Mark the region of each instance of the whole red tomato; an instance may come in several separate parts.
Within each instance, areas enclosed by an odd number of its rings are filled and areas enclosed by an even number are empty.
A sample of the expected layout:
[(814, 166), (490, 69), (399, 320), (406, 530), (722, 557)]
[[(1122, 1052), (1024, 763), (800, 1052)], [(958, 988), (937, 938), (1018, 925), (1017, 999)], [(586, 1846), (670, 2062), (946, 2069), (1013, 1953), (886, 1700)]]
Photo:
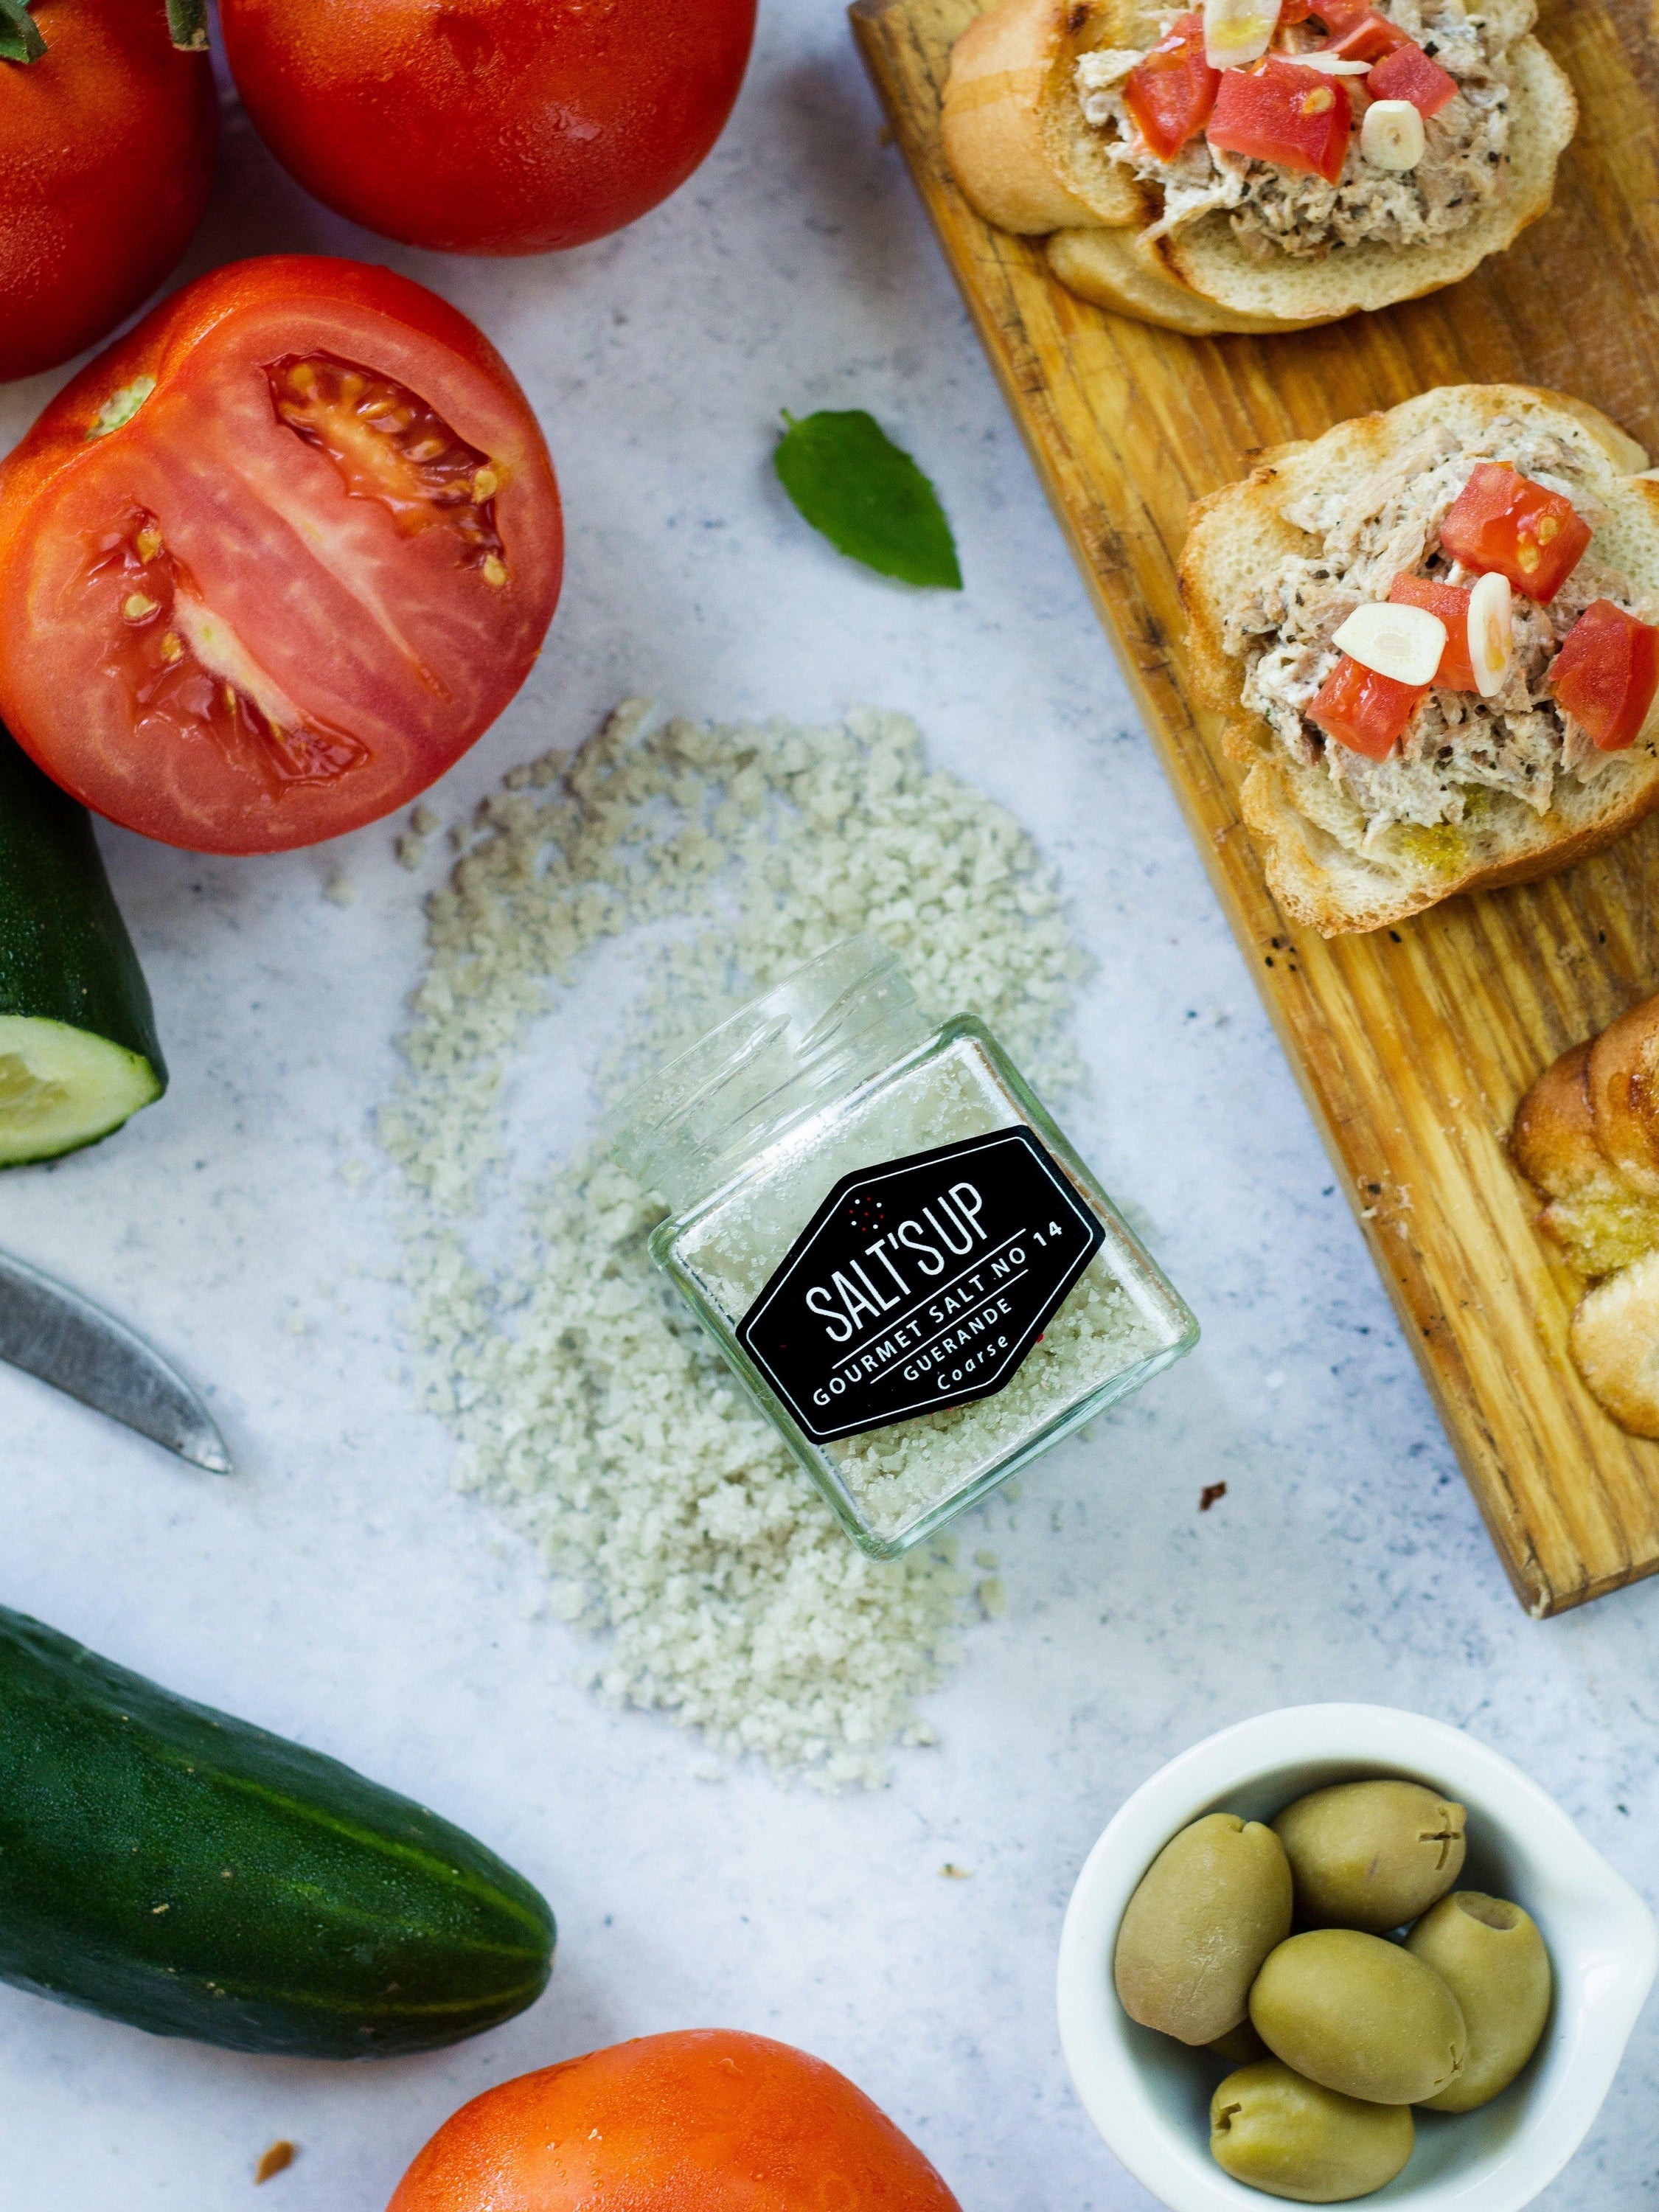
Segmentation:
[(694, 2031), (643, 2038), (508, 2081), (461, 2108), (421, 2151), (399, 2185), (387, 2212), (961, 2212), (957, 2200), (931, 2164), (858, 2088), (828, 2065), (780, 2042), (730, 2031)]
[(380, 267), (297, 255), (234, 264), (185, 286), (70, 381), (0, 468), (0, 718), (46, 771), (94, 811), (148, 836), (198, 850), (245, 854), (308, 845), (386, 814), (434, 781), (501, 712), (532, 667), (559, 595), (562, 539), (556, 486), (541, 431), (510, 370), (473, 324), (425, 289)]
[(0, 60), (0, 383), (48, 369), (106, 335), (175, 266), (203, 213), (212, 177), (217, 106), (207, 53), (179, 52), (172, 44), (163, 0), (38, 0), (31, 13), (48, 51), (32, 64)]
[(736, 98), (753, 35), (755, 0), (222, 0), (221, 19), (228, 60), (246, 110), (268, 146), (305, 186), (332, 208), (382, 234), (431, 249), (494, 255), (534, 253), (589, 242), (634, 221), (684, 183), (712, 149)]

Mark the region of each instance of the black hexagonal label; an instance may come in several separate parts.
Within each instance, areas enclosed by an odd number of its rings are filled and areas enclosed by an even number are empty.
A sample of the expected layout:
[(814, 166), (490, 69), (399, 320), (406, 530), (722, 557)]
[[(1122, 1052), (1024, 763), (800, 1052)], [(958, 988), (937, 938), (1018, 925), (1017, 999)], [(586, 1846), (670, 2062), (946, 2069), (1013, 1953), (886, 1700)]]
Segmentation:
[(806, 1435), (821, 1443), (989, 1396), (1006, 1387), (1103, 1240), (1103, 1226), (1028, 1126), (1018, 1125), (854, 1172), (831, 1191), (738, 1325), (736, 1336)]

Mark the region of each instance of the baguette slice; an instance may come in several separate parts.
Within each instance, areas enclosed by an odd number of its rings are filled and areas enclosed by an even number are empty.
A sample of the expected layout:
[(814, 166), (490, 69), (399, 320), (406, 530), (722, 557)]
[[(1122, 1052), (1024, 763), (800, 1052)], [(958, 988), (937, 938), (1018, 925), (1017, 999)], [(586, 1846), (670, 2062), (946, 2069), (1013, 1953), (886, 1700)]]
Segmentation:
[(1103, 45), (1151, 46), (1158, 36), (1155, 20), (1130, 0), (1004, 0), (975, 21), (955, 43), (942, 101), (941, 138), (945, 158), (968, 198), (989, 222), (1016, 234), (1041, 234), (1070, 226), (1130, 228), (1155, 219), (1153, 201), (1123, 166), (1109, 159), (1070, 95), (1073, 70), (1080, 54)]
[(1142, 234), (1127, 228), (1059, 228), (1048, 239), (1046, 250), (1050, 267), (1061, 283), (1081, 297), (1131, 318), (1191, 336), (1279, 332), (1310, 326), (1275, 316), (1249, 314), (1223, 307), (1181, 281), (1152, 255), (1137, 249)]
[(1572, 1317), (1569, 1333), (1570, 1350), (1587, 1385), (1611, 1417), (1626, 1431), (1645, 1437), (1659, 1437), (1659, 1250), (1650, 1251), (1586, 1293)]
[[(1160, 36), (1159, 11), (1141, 0), (1000, 0), (957, 40), (943, 96), (941, 132), (945, 157), (965, 194), (988, 222), (1020, 234), (1051, 234), (1048, 259), (1060, 282), (1088, 300), (1136, 319), (1193, 336), (1310, 328), (1455, 283), (1548, 209), (1559, 155), (1577, 129), (1577, 110), (1570, 82), (1536, 39), (1523, 36), (1513, 48), (1510, 153), (1507, 189), (1462, 232), (1436, 244), (1397, 248), (1377, 241), (1309, 258), (1246, 252), (1221, 210), (1153, 236), (1162, 197), (1106, 155), (1102, 141), (1081, 121), (1072, 76), (1079, 56), (1101, 46), (1147, 48)], [(1532, 21), (1534, 0), (1487, 0), (1482, 15), (1517, 33)]]
[(1553, 806), (1543, 817), (1507, 793), (1485, 793), (1479, 819), (1428, 830), (1401, 824), (1365, 849), (1364, 813), (1320, 764), (1304, 768), (1291, 759), (1265, 722), (1242, 707), (1243, 663), (1223, 650), (1223, 627), (1232, 606), (1291, 553), (1316, 551), (1318, 542), (1285, 520), (1284, 505), (1317, 492), (1352, 486), (1431, 423), (1473, 436), (1504, 413), (1534, 418), (1577, 450), (1588, 484), (1607, 514), (1595, 537), (1595, 556), (1644, 588), (1659, 591), (1659, 484), (1640, 477), (1648, 456), (1604, 416), (1578, 400), (1527, 386), (1449, 386), (1267, 453), (1248, 477), (1195, 504), (1179, 573), (1188, 617), (1193, 690), (1199, 703), (1225, 716), (1228, 755), (1248, 768), (1240, 798), (1243, 816), (1262, 855), (1271, 890), (1287, 915), (1329, 936), (1388, 926), (1455, 894), (1536, 878), (1602, 848), (1659, 805), (1659, 703), (1631, 750), (1615, 756), (1589, 781), (1559, 778)]
[(1642, 1437), (1659, 1437), (1659, 993), (1627, 1011), (1596, 1038), (1571, 1048), (1539, 1078), (1517, 1111), (1510, 1139), (1511, 1155), (1523, 1176), (1549, 1200), (1537, 1223), (1591, 1284), (1575, 1310), (1569, 1333), (1569, 1349), (1588, 1387), (1619, 1425)]

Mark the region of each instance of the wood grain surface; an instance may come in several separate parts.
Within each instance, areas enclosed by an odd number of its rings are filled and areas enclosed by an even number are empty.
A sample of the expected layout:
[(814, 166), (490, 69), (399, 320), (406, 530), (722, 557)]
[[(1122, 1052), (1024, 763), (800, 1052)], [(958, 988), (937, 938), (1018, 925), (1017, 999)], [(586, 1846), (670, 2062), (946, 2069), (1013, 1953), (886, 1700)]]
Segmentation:
[(1534, 1232), (1534, 1205), (1507, 1161), (1504, 1142), (1517, 1101), (1547, 1061), (1659, 985), (1659, 816), (1606, 854), (1541, 884), (1455, 900), (1395, 929), (1328, 942), (1289, 926), (1273, 904), (1237, 807), (1237, 772), (1223, 757), (1218, 722), (1190, 705), (1175, 568), (1192, 500), (1243, 474), (1261, 449), (1448, 382), (1505, 380), (1551, 386), (1594, 402), (1651, 451), (1659, 448), (1659, 40), (1640, 0), (1560, 0), (1544, 8), (1539, 33), (1572, 77), (1583, 111), (1579, 137), (1563, 160), (1553, 209), (1512, 248), (1457, 287), (1395, 309), (1296, 336), (1190, 340), (1097, 310), (1050, 278), (1040, 244), (993, 230), (957, 191), (939, 151), (938, 106), (952, 41), (976, 12), (973, 0), (859, 0), (853, 29), (1018, 423), (1083, 570), (1220, 896), (1353, 1204), (1499, 1553), (1528, 1610), (1553, 1613), (1659, 1570), (1659, 1444), (1626, 1437), (1597, 1407), (1568, 1359), (1565, 1330), (1580, 1285)]

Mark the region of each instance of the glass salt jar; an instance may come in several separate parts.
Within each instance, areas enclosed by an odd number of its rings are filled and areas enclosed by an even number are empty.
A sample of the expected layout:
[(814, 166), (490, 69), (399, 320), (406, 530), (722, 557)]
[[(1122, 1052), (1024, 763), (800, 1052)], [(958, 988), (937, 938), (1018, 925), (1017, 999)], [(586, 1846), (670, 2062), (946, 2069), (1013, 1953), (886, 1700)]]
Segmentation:
[(895, 1557), (1194, 1346), (1198, 1324), (986, 1027), (966, 1013), (934, 1026), (921, 1012), (896, 956), (872, 935), (838, 943), (732, 1016), (633, 1091), (610, 1125), (617, 1161), (671, 1209), (651, 1237), (651, 1249), (855, 1541), (873, 1556)]

